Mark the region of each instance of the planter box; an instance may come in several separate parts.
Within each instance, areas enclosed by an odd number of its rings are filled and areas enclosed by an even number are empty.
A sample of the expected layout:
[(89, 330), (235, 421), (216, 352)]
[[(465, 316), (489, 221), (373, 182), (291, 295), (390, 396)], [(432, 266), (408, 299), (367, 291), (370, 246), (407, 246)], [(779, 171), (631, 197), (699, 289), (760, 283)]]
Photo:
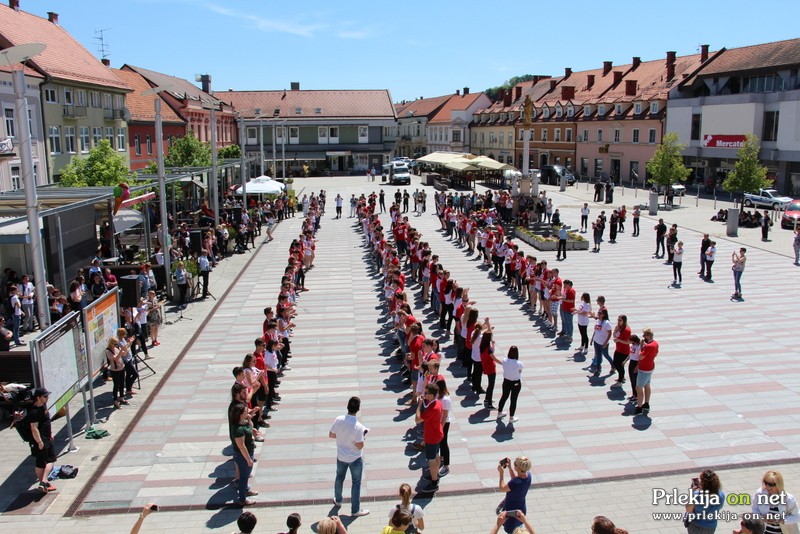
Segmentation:
[[(554, 240), (542, 241), (535, 239), (526, 233), (517, 231), (515, 229), (515, 238), (516, 238), (532, 246), (537, 250), (542, 251), (556, 251), (558, 247), (558, 239)], [(583, 241), (576, 241), (567, 239), (566, 250), (589, 250), (589, 242), (585, 240)]]

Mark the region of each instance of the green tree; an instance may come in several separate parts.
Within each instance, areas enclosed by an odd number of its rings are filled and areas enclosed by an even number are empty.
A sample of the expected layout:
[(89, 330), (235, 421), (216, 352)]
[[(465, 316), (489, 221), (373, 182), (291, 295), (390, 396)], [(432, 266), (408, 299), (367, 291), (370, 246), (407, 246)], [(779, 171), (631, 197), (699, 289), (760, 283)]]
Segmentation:
[(507, 80), (499, 86), (490, 88), (485, 90), (484, 93), (493, 101), (499, 100), (499, 95), (500, 89), (508, 89), (512, 88), (521, 82), (533, 80), (536, 76), (529, 74), (525, 74), (527, 75), (515, 76)]
[(90, 151), (87, 157), (73, 157), (63, 172), (59, 184), (65, 187), (110, 186), (114, 186), (122, 182), (128, 183), (131, 178), (131, 174), (123, 156), (112, 148), (108, 140), (103, 139)]
[(672, 184), (686, 180), (692, 171), (684, 165), (681, 152), (686, 146), (679, 143), (678, 133), (673, 132), (669, 132), (662, 138), (662, 142), (655, 152), (651, 160), (647, 162), (646, 169), (652, 176), (649, 182), (657, 185), (663, 187), (666, 200), (667, 193)]
[(760, 164), (759, 158), (760, 146), (760, 141), (756, 135), (748, 134), (744, 143), (737, 153), (738, 160), (736, 161), (734, 170), (729, 173), (722, 185), (724, 190), (737, 194), (750, 193), (756, 192), (758, 189), (767, 187), (771, 184), (766, 177), (768, 168)]
[(232, 144), (234, 145), (229, 145), (218, 150), (218, 158), (223, 159), (237, 159), (241, 158), (241, 149), (239, 145)]
[(165, 167), (206, 167), (211, 165), (211, 152), (209, 144), (201, 142), (195, 137), (194, 133), (191, 129), (186, 137), (176, 138), (169, 150), (169, 154), (165, 159)]

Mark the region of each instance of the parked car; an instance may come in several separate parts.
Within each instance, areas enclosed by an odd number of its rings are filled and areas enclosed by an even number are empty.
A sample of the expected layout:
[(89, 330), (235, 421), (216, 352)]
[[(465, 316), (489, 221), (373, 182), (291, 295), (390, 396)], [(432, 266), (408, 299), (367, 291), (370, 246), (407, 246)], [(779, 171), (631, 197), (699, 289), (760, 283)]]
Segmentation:
[(540, 170), (540, 183), (550, 185), (560, 185), (560, 180), (562, 176), (566, 176), (568, 186), (574, 185), (576, 181), (575, 177), (568, 169), (561, 165), (543, 165)]
[(743, 203), (745, 207), (765, 207), (775, 209), (783, 208), (792, 202), (792, 198), (780, 195), (776, 189), (761, 189), (756, 193), (745, 193)]
[(794, 199), (786, 208), (781, 218), (781, 227), (786, 228), (793, 229), (796, 225), (800, 225), (800, 199)]

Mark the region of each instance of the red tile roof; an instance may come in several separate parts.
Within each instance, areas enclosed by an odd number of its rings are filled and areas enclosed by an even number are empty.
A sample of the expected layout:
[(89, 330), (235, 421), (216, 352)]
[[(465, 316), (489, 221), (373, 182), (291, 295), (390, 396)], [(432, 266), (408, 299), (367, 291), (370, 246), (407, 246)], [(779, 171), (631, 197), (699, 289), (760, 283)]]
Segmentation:
[(698, 76), (718, 75), (742, 71), (768, 69), (772, 70), (782, 67), (796, 66), (800, 65), (800, 39), (792, 39), (737, 48), (727, 49), (701, 71)]
[(439, 109), (429, 120), (429, 123), (450, 123), (452, 120), (452, 111), (462, 111), (467, 109), (471, 106), (485, 93), (481, 92), (478, 93), (470, 93), (466, 95), (461, 94), (457, 95), (451, 95), (446, 104)]
[[(155, 122), (154, 95), (143, 95), (142, 93), (152, 87), (143, 76), (137, 73), (132, 71), (116, 69), (111, 70), (134, 91), (126, 96), (126, 105), (131, 113), (131, 118), (133, 122)], [(173, 110), (170, 106), (162, 104), (161, 109), (162, 123), (185, 123)]]
[[(44, 78), (43, 75), (27, 66), (23, 67), (25, 76), (40, 78)], [(18, 66), (10, 66), (0, 65), (0, 71), (5, 72), (12, 73), (17, 70), (18, 70)]]
[(397, 116), (399, 119), (406, 118), (410, 116), (421, 117), (429, 117), (441, 108), (453, 95), (446, 95), (429, 98), (421, 98), (413, 101), (397, 104), (395, 106)]
[(42, 53), (29, 60), (29, 64), (57, 80), (85, 83), (125, 90), (129, 88), (65, 30), (59, 25), (48, 20), (23, 11), (17, 11), (5, 5), (0, 5), (0, 40), (5, 47), (34, 42), (44, 43), (48, 46)]
[[(395, 110), (388, 90), (281, 90), (277, 91), (237, 91), (215, 92), (214, 96), (234, 106), (237, 111), (241, 111), (245, 118), (254, 118), (258, 108), (265, 117), (272, 117), (275, 109), (279, 110), (278, 117), (295, 120), (305, 120), (319, 118), (372, 118), (395, 119)], [(301, 113), (296, 113), (296, 108), (300, 108)]]
[(169, 90), (178, 100), (193, 100), (203, 102), (218, 102), (218, 100), (195, 85), (187, 80), (173, 76), (146, 69), (128, 64), (124, 64), (122, 70), (131, 70), (137, 73), (156, 86), (162, 87)]

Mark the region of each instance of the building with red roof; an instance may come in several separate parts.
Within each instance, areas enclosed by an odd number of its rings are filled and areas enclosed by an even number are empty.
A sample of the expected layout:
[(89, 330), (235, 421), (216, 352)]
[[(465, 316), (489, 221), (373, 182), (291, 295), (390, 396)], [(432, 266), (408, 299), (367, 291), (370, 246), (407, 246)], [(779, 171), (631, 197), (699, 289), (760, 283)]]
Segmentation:
[(458, 90), (447, 101), (428, 121), (426, 134), (428, 146), (427, 152), (444, 151), (470, 153), (470, 137), (469, 127), (475, 112), (491, 105), (491, 100), (484, 92), (470, 93), (469, 88), (464, 86), (463, 92)]
[(413, 158), (424, 156), (428, 153), (427, 125), (430, 120), (447, 102), (454, 95), (450, 94), (442, 96), (427, 98), (421, 97), (412, 101), (404, 101), (395, 105), (398, 127), (396, 149), (396, 155)]
[(15, 67), (0, 66), (0, 105), (2, 116), (0, 127), (0, 141), (10, 140), (12, 146), (11, 153), (0, 152), (0, 193), (24, 189), (20, 148), (21, 142), (16, 106), (16, 96), (13, 81), (14, 71), (23, 68), (25, 84), (24, 94), (27, 102), (30, 117), (32, 156), (34, 178), (37, 185), (47, 184), (47, 161), (46, 144), (44, 140), (44, 130), (41, 120), (41, 111), (40, 86), (44, 81), (44, 76), (30, 68), (21, 66)]

